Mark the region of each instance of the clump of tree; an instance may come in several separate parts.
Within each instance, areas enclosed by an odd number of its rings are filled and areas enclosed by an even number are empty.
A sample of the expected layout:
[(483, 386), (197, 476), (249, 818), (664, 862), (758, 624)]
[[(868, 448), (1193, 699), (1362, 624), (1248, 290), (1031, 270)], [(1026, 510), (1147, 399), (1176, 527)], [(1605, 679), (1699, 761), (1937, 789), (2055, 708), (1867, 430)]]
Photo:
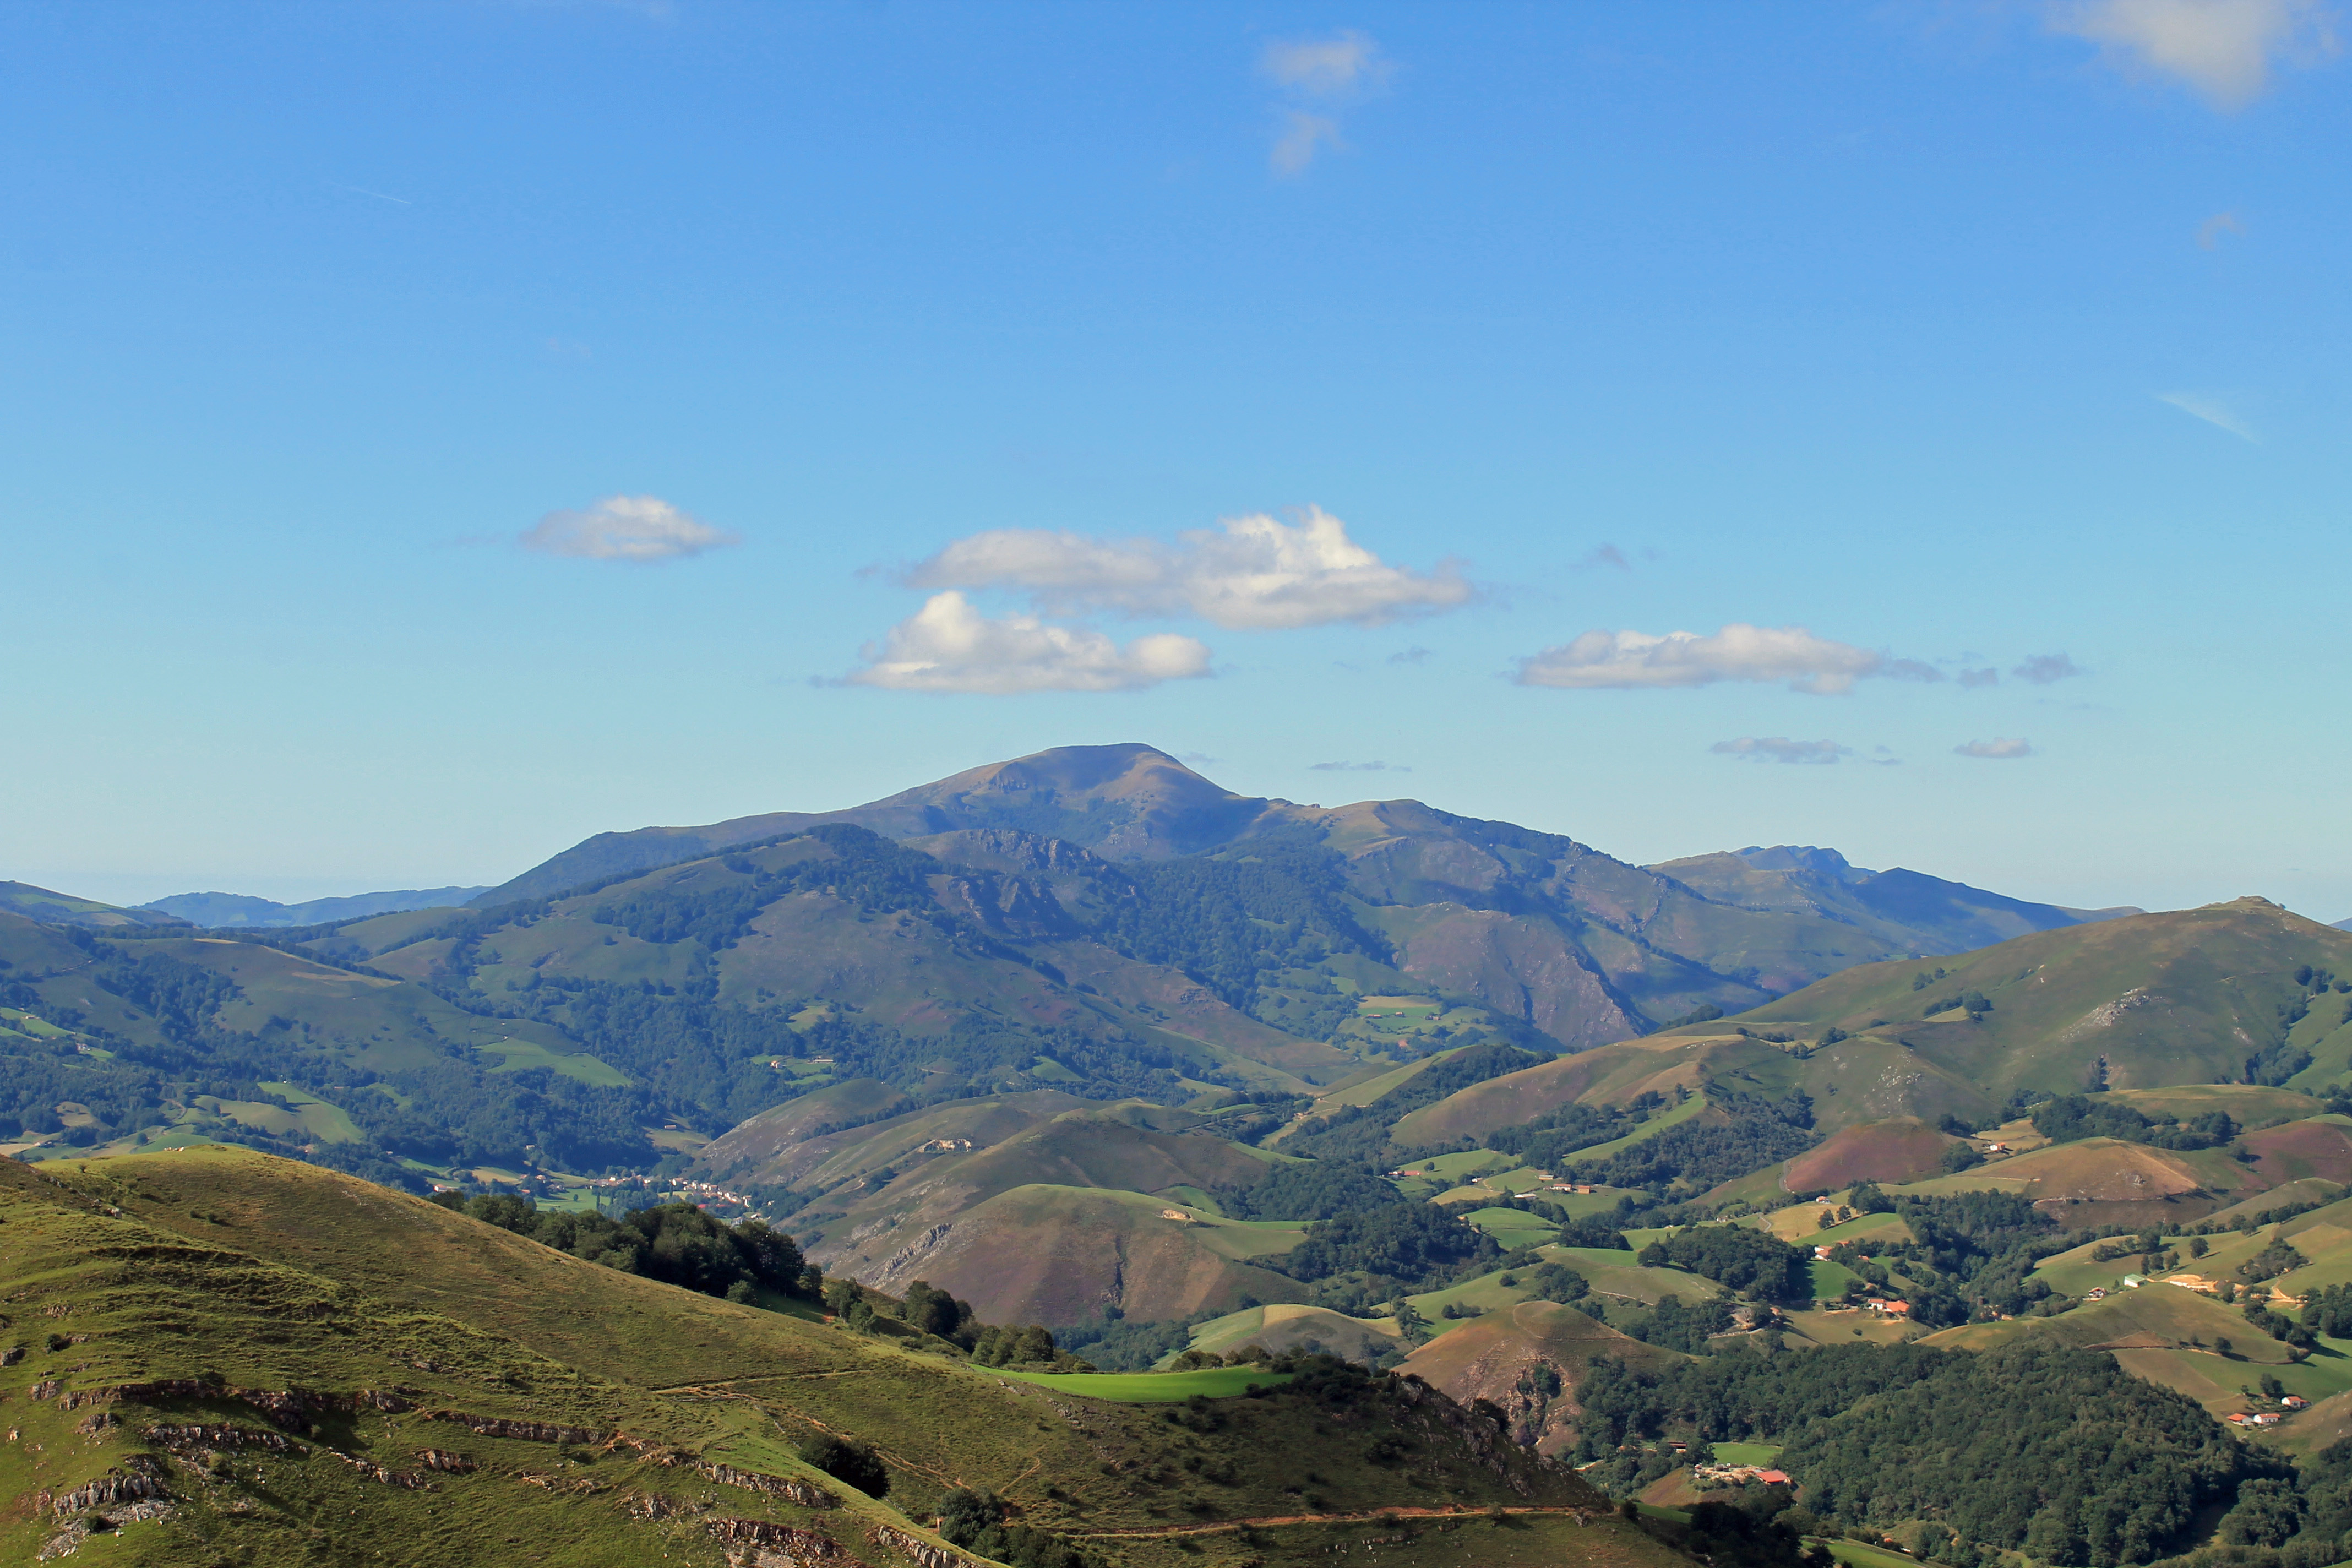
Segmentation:
[(2240, 1496), (2245, 1482), (2294, 1479), (2285, 1463), (2237, 1442), (2191, 1399), (2126, 1374), (2109, 1356), (2029, 1341), (1982, 1352), (1945, 1352), (1913, 1344), (1828, 1346), (1800, 1355), (1720, 1355), (1645, 1371), (1609, 1358), (1595, 1360), (1577, 1393), (1586, 1415), (1577, 1457), (1591, 1459), (1672, 1432), (1707, 1441), (1772, 1440), (1785, 1443), (1780, 1463), (1801, 1487), (1807, 1507), (1830, 1525), (1882, 1531), (1924, 1520), (1948, 1532), (1955, 1554), (1935, 1553), (1948, 1563), (1977, 1563), (1980, 1548), (2021, 1552), (2060, 1568), (2147, 1563), (2184, 1545), (2200, 1510)]
[(1096, 1568), (1099, 1561), (1059, 1535), (1010, 1521), (1008, 1505), (993, 1491), (959, 1488), (947, 1493), (940, 1506), (939, 1533), (950, 1543), (1012, 1568)]
[(436, 1204), (601, 1266), (740, 1302), (754, 1302), (762, 1293), (814, 1300), (822, 1286), (822, 1273), (806, 1263), (793, 1237), (753, 1218), (729, 1227), (690, 1203), (648, 1205), (617, 1219), (593, 1213), (538, 1210), (530, 1198), (509, 1194), (466, 1195), (446, 1191), (434, 1195)]
[(1675, 1267), (1768, 1301), (1811, 1299), (1810, 1254), (1763, 1231), (1738, 1225), (1711, 1225), (1687, 1228), (1649, 1243), (1636, 1259), (1644, 1268)]
[(891, 1486), (887, 1468), (873, 1448), (864, 1442), (833, 1434), (822, 1434), (800, 1446), (799, 1457), (814, 1468), (872, 1498), (880, 1499), (887, 1495)]
[(1263, 1220), (1328, 1220), (1344, 1213), (1366, 1211), (1395, 1204), (1400, 1196), (1396, 1187), (1361, 1165), (1333, 1160), (1313, 1160), (1277, 1165), (1252, 1187), (1222, 1190), (1218, 1194), (1220, 1205), (1234, 1218)]
[(1492, 1238), (1447, 1208), (1427, 1203), (1397, 1202), (1367, 1211), (1345, 1214), (1309, 1225), (1304, 1240), (1283, 1258), (1265, 1260), (1294, 1278), (1308, 1283), (1356, 1273), (1374, 1277), (1387, 1294), (1431, 1290), (1496, 1268), (1505, 1255)]
[(1780, 1100), (1725, 1092), (1709, 1088), (1710, 1110), (1722, 1113), (1722, 1121), (1709, 1115), (1696, 1117), (1631, 1144), (1602, 1160), (1575, 1165), (1577, 1178), (1619, 1187), (1664, 1190), (1673, 1187), (1689, 1195), (1750, 1173), (1804, 1152), (1817, 1142), (1811, 1100), (1800, 1091)]
[(2111, 1101), (2093, 1101), (2082, 1096), (2059, 1096), (2034, 1108), (2031, 1117), (2036, 1131), (2055, 1143), (2101, 1136), (2165, 1149), (2187, 1151), (2222, 1146), (2237, 1136), (2241, 1129), (2224, 1111), (2215, 1110), (2200, 1114), (2184, 1123), (2171, 1115), (2149, 1116), (2125, 1103)]
[(1620, 1326), (1631, 1337), (1668, 1349), (1696, 1355), (1706, 1353), (1709, 1339), (1731, 1330), (1734, 1321), (1729, 1302), (1717, 1298), (1685, 1305), (1676, 1294), (1666, 1294), (1648, 1312), (1626, 1318)]

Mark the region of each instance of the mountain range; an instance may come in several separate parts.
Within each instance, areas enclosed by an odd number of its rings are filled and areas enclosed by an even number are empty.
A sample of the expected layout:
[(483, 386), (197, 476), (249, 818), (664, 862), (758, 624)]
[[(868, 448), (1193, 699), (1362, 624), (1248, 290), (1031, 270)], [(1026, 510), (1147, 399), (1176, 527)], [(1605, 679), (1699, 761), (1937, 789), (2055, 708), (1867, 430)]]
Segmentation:
[[(583, 1531), (574, 1561), (777, 1544), (811, 1561), (961, 1562), (925, 1530), (957, 1480), (1002, 1489), (1039, 1531), (1004, 1563), (1175, 1562), (1167, 1503), (1257, 1521), (1181, 1537), (1218, 1561), (1330, 1554), (1327, 1508), (1496, 1500), (1465, 1464), (1543, 1509), (1594, 1502), (1553, 1459), (1680, 1520), (1699, 1482), (1667, 1438), (1778, 1451), (1839, 1527), (1963, 1529), (1972, 1548), (2082, 1568), (2332, 1519), (2324, 1467), (2280, 1475), (2213, 1424), (2272, 1384), (2307, 1403), (2281, 1440), (2315, 1467), (2352, 1424), (2352, 1305), (2328, 1294), (2352, 1277), (2352, 937), (2254, 898), (2160, 914), (2035, 904), (1810, 847), (1760, 847), (1638, 868), (1559, 837), (1396, 800), (1331, 808), (1231, 795), (1150, 747), (1051, 751), (844, 811), (600, 836), (471, 900), (289, 926), (210, 927), (12, 885), (0, 915), (0, 1132), (36, 1170), (0, 1183), (0, 1264), (65, 1325), (18, 1344), (0, 1393), (26, 1397), (42, 1448), (0, 1447), (20, 1493), (103, 1485), (127, 1522), (215, 1530), (337, 1510), (383, 1532), (430, 1528), (386, 1500), (416, 1479), (479, 1532), (512, 1500), (472, 1474), (577, 1499), (528, 1529)], [(2124, 1458), (2108, 1493), (2187, 1489), (2119, 1538), (2091, 1515), (1999, 1489), (1927, 1424), (1897, 1475), (1868, 1394), (1947, 1381), (1954, 1403), (2121, 1423), (2032, 1459), (2050, 1475), (2154, 1422), (2201, 1455)], [(826, 1293), (711, 1301), (562, 1246), (595, 1215), (667, 1194), (791, 1229)], [(1100, 1365), (1178, 1372), (1044, 1385), (1033, 1408), (973, 1370), (983, 1342), (919, 1331), (943, 1299), (971, 1324), (1031, 1325)], [(305, 1468), (246, 1494), (240, 1470), (133, 1435), (219, 1425), (315, 1396)], [(916, 1510), (778, 1502), (818, 1480), (772, 1436), (831, 1429), (868, 1436)], [(1412, 1380), (1337, 1376), (1368, 1405), (1215, 1409), (1252, 1363), (1325, 1351)], [(1601, 1542), (1569, 1530), (1470, 1546), (1382, 1524), (1396, 1561), (1666, 1560), (1650, 1533)], [(1814, 1351), (1832, 1384), (1706, 1394), (1790, 1361), (1749, 1349)], [(45, 1551), (106, 1513), (0, 1521)], [(66, 1392), (152, 1425), (60, 1428)], [(522, 1429), (594, 1433), (551, 1459), (511, 1447)], [(465, 1217), (384, 1188), (488, 1190)], [(1182, 1387), (1202, 1394), (1157, 1424), (1116, 1413)], [(656, 1472), (675, 1465), (715, 1481), (694, 1512)], [(475, 1443), (433, 1443), (433, 1410), (476, 1415)], [(507, 1562), (529, 1535), (442, 1557)], [(346, 1467), (385, 1492), (319, 1490)], [(1900, 1515), (1850, 1500), (1905, 1488)], [(1797, 1568), (1759, 1544), (1741, 1568)]]

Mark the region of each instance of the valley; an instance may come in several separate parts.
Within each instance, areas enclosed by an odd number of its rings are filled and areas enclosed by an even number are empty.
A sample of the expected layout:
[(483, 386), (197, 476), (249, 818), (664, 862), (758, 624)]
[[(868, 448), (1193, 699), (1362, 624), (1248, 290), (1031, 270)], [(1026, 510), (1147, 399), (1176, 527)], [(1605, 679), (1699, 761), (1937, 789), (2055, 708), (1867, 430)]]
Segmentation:
[[(139, 1406), (155, 1425), (52, 1430), (155, 1539), (295, 1542), (348, 1471), (388, 1545), (427, 1489), (461, 1490), (487, 1532), (513, 1483), (579, 1501), (467, 1560), (603, 1561), (617, 1550), (944, 1563), (978, 1541), (1012, 1563), (1301, 1561), (1370, 1519), (1395, 1562), (1458, 1561), (1460, 1530), (1493, 1531), (1492, 1561), (1533, 1561), (1566, 1539), (1579, 1554), (1663, 1563), (1747, 1506), (1756, 1568), (1965, 1525), (1955, 1565), (2143, 1563), (2218, 1539), (2288, 1553), (2242, 1568), (2325, 1568), (2317, 1531), (2352, 1529), (2352, 936), (2255, 899), (2160, 913), (2035, 905), (1811, 848), (1749, 849), (1640, 868), (1565, 839), (1393, 801), (1328, 809), (1231, 795), (1150, 747), (1044, 752), (846, 811), (598, 837), (468, 903), (209, 929), (21, 889), (0, 921), (0, 1114), (12, 1114), (9, 1266), (85, 1329), (25, 1335), (21, 1398)], [(1891, 1389), (1967, 1406), (1995, 1385), (2035, 1412), (2092, 1394), (2171, 1435), (2103, 1479), (1989, 1505), (1949, 1490), (1984, 1435), (1956, 1420), (1895, 1479), (1871, 1422)], [(321, 1390), (289, 1479), (260, 1490), (141, 1431), (224, 1424), (253, 1390)], [(789, 1234), (789, 1268), (697, 1279), (632, 1213), (751, 1238)], [(793, 1503), (820, 1480), (796, 1455), (826, 1432), (867, 1441), (894, 1477), (889, 1496)], [(1171, 1476), (1182, 1505), (1068, 1477)], [(1749, 1451), (1776, 1457), (1795, 1495), (1723, 1468)], [(184, 1364), (190, 1337), (277, 1350)], [(200, 1289), (229, 1315), (216, 1332), (170, 1304)], [(566, 1430), (556, 1466), (499, 1432)], [(478, 1453), (427, 1426), (476, 1415)], [(394, 1466), (398, 1444), (471, 1468)], [(1365, 1422), (1337, 1448), (1336, 1399)]]

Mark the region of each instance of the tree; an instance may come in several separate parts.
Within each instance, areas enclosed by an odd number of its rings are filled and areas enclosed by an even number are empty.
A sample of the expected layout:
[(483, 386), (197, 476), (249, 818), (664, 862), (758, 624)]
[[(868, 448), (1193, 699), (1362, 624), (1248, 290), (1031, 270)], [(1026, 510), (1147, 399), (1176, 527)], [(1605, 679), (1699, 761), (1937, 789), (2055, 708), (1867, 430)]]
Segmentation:
[(799, 1455), (810, 1466), (877, 1500), (887, 1496), (890, 1486), (887, 1469), (871, 1447), (859, 1441), (828, 1434), (820, 1436), (801, 1446)]

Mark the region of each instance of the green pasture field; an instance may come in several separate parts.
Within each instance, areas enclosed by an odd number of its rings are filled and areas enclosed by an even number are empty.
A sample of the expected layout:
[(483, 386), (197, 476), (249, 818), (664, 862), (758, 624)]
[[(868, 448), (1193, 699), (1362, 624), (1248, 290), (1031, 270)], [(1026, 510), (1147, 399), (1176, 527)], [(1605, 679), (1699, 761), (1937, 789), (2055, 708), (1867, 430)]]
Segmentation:
[(1747, 1442), (1720, 1442), (1711, 1445), (1717, 1463), (1736, 1466), (1769, 1467), (1776, 1461), (1782, 1450), (1780, 1445)]
[(634, 1081), (625, 1073), (587, 1052), (560, 1053), (540, 1044), (517, 1037), (506, 1037), (499, 1040), (478, 1042), (476, 1049), (500, 1055), (501, 1064), (491, 1070), (498, 1072), (515, 1072), (543, 1067), (556, 1073), (593, 1086), (626, 1088)]
[(1822, 1538), (1824, 1543), (1839, 1563), (1850, 1568), (1916, 1568), (1916, 1560), (1902, 1552), (1867, 1545), (1842, 1538)]
[(1258, 1368), (1244, 1366), (1171, 1373), (1040, 1373), (1003, 1368), (977, 1368), (983, 1373), (1032, 1384), (1062, 1393), (1118, 1403), (1162, 1403), (1186, 1400), (1196, 1394), (1211, 1398), (1229, 1398), (1248, 1393), (1253, 1384), (1261, 1389), (1278, 1386), (1291, 1380), (1293, 1373), (1272, 1373)]
[(1843, 1266), (1827, 1259), (1816, 1258), (1810, 1263), (1811, 1290), (1814, 1300), (1827, 1300), (1842, 1298), (1849, 1285), (1860, 1277)]

